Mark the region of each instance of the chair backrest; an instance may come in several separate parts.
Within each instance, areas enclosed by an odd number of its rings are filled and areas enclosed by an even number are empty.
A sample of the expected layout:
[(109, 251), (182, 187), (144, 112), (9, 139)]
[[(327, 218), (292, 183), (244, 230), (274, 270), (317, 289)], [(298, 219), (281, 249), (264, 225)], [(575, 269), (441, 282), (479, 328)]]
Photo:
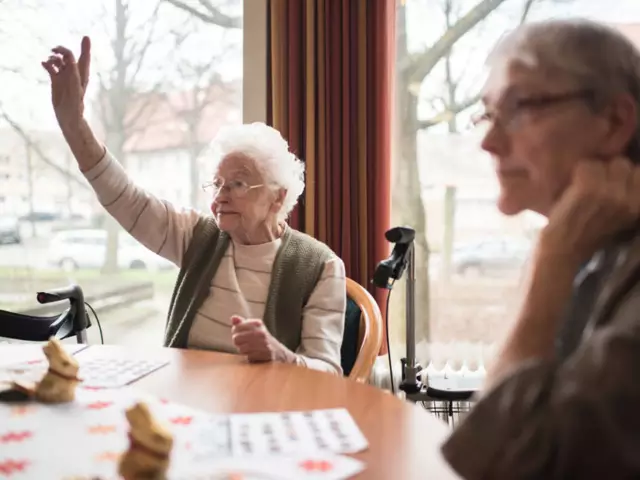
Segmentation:
[(341, 351), (342, 357), (342, 365), (345, 376), (359, 382), (367, 382), (381, 346), (382, 340), (382, 315), (376, 301), (366, 289), (352, 279), (346, 278), (347, 309), (345, 319), (345, 332)]

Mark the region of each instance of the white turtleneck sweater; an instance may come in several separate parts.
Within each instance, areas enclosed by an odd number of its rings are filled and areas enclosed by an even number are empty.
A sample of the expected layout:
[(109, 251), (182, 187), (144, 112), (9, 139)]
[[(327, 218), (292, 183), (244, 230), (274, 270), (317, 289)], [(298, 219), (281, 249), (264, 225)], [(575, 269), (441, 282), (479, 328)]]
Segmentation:
[[(231, 315), (262, 319), (268, 292), (273, 264), (281, 239), (258, 245), (245, 245), (231, 242), (211, 283), (209, 295), (199, 309), (189, 334), (188, 347), (238, 353), (231, 338)], [(132, 236), (146, 247), (180, 267), (181, 260), (190, 242), (194, 226), (202, 214), (190, 209), (181, 209), (156, 197), (133, 183), (119, 163), (108, 152), (97, 165), (85, 173), (101, 204)], [(344, 264), (337, 256), (326, 262), (322, 275), (303, 312), (301, 344), (297, 351), (298, 363), (311, 368), (341, 374), (340, 351), (343, 334), (346, 303), (346, 285)]]

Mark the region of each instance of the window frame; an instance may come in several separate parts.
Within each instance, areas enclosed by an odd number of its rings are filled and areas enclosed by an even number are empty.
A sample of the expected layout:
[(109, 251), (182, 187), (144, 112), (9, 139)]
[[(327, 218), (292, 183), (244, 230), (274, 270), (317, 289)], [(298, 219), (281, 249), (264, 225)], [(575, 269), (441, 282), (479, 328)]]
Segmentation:
[(267, 118), (267, 18), (268, 0), (243, 0), (243, 66), (242, 117), (242, 123), (266, 122)]

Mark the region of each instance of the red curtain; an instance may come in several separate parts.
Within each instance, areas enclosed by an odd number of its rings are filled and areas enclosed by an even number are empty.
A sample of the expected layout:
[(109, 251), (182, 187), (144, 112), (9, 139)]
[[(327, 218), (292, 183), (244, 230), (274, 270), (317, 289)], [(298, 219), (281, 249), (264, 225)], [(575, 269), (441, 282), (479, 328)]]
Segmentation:
[(345, 262), (347, 275), (369, 289), (375, 296), (383, 310), (386, 293), (370, 284), (376, 264), (388, 256), (390, 248), (383, 235), (390, 225), (390, 206), (393, 76), (395, 65), (395, 0), (269, 0), (268, 122), (283, 133), (294, 151), (306, 164), (306, 190), (290, 221), (293, 227), (306, 232), (329, 245)]

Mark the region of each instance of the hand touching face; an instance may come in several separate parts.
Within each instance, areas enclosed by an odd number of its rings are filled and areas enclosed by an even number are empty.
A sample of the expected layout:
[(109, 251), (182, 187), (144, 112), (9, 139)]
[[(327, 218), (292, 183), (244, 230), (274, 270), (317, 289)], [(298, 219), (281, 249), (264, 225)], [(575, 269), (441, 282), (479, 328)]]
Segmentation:
[(635, 165), (622, 156), (611, 160), (583, 160), (576, 164), (570, 184), (549, 214), (549, 222), (543, 231), (540, 239), (542, 251), (575, 259), (578, 262), (586, 261), (598, 250), (606, 246), (607, 242), (618, 233), (636, 227), (640, 216), (640, 166)]

